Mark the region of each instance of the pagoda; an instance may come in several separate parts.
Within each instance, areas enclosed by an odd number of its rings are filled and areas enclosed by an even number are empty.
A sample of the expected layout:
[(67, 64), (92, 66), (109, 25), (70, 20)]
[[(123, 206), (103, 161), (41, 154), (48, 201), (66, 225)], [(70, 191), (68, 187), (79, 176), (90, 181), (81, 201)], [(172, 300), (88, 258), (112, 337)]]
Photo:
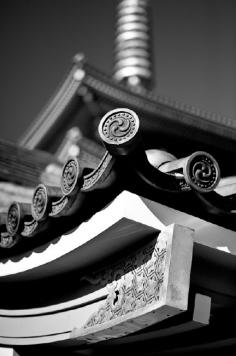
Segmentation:
[(88, 63), (82, 54), (75, 55), (71, 69), (58, 89), (21, 139), (19, 146), (0, 141), (0, 284), (1, 288), (0, 307), (0, 345), (21, 355), (109, 355), (128, 354), (143, 355), (210, 354), (218, 350), (234, 355), (236, 348), (236, 336), (233, 324), (236, 307), (236, 227), (235, 223), (236, 205), (236, 171), (232, 163), (236, 153), (236, 121), (213, 114), (204, 114), (198, 109), (180, 104), (154, 93), (150, 3), (146, 0), (121, 0), (117, 7), (113, 76), (102, 73)]

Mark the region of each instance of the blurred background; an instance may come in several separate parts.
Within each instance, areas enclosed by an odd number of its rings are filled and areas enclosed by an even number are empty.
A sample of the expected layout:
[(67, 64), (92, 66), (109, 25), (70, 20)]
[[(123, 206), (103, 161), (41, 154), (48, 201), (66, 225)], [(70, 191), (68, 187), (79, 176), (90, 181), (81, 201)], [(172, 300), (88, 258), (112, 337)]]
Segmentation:
[[(83, 51), (88, 62), (108, 74), (112, 75), (113, 61), (113, 52), (116, 0), (101, 0), (97, 1), (87, 0), (1, 0), (0, 5), (0, 44), (1, 48), (0, 63), (0, 137), (15, 142), (17, 141), (54, 92), (71, 66), (73, 55)], [(153, 47), (155, 63), (155, 92), (169, 97), (177, 101), (195, 106), (201, 109), (236, 119), (236, 13), (236, 2), (232, 0), (150, 0), (152, 8), (153, 34)]]

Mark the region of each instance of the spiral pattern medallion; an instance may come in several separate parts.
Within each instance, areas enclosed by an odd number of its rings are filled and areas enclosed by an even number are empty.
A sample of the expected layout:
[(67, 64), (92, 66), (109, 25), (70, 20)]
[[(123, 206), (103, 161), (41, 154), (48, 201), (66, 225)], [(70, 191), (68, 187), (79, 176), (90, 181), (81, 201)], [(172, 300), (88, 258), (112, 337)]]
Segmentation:
[(77, 159), (75, 158), (69, 158), (65, 164), (63, 170), (61, 180), (61, 186), (62, 192), (66, 195), (71, 194), (75, 187), (77, 183), (79, 176), (79, 163)]
[(139, 120), (137, 115), (132, 110), (126, 109), (116, 109), (107, 113), (102, 119), (99, 125), (99, 133), (102, 140), (107, 143), (111, 145), (121, 145), (128, 142), (132, 140), (137, 133), (139, 128)]
[(187, 183), (193, 188), (201, 192), (207, 192), (211, 191), (215, 189), (219, 181), (220, 177), (220, 170), (217, 162), (210, 154), (203, 152), (196, 152), (198, 153), (191, 155), (187, 163), (186, 169)]
[(17, 233), (19, 229), (21, 216), (20, 215), (20, 208), (18, 203), (12, 203), (9, 208), (8, 210), (7, 219), (6, 225), (8, 233), (11, 235), (13, 235)]
[(45, 186), (42, 184), (40, 184), (35, 190), (33, 197), (32, 206), (32, 214), (35, 220), (39, 221), (45, 218), (47, 208), (48, 200), (47, 190)]

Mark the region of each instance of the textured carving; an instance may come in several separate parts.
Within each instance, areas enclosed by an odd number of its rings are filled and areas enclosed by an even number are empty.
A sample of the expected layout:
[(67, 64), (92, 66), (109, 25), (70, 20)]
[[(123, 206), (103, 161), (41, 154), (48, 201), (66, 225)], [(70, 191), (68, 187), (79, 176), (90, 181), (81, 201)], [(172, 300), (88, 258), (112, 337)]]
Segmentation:
[(126, 154), (136, 147), (138, 142), (137, 135), (139, 128), (139, 119), (135, 112), (131, 110), (124, 108), (116, 109), (109, 112), (104, 116), (100, 122), (98, 130), (101, 138), (107, 147), (110, 152), (116, 154)]
[(98, 301), (96, 296), (93, 301), (94, 306), (91, 310), (90, 316), (83, 326), (73, 331), (72, 337), (91, 343), (113, 338), (121, 337), (146, 327), (177, 314), (187, 310), (193, 243), (193, 230), (177, 225), (170, 225), (163, 230), (157, 237), (152, 239), (143, 247), (117, 262), (83, 278), (93, 285), (92, 289), (99, 293), (107, 299)]
[(50, 214), (48, 215), (53, 216), (60, 216), (62, 212), (63, 214), (64, 212), (65, 206), (66, 208), (69, 201), (68, 197), (64, 196), (65, 197), (62, 197), (59, 201), (55, 202), (52, 204), (52, 208)]
[(18, 241), (20, 237), (17, 235), (15, 235), (13, 236), (6, 232), (5, 233), (1, 233), (0, 240), (0, 247), (3, 248), (10, 248), (15, 245)]
[(120, 111), (120, 112), (114, 114), (107, 117), (103, 124), (102, 129), (102, 134), (106, 137), (107, 141), (113, 141), (122, 143), (124, 141), (130, 136), (133, 134), (134, 136), (135, 126), (135, 120), (133, 116), (128, 113)]
[(39, 221), (45, 218), (47, 216), (46, 215), (48, 200), (47, 190), (45, 186), (46, 185), (40, 184), (35, 190), (33, 197), (32, 204), (32, 214), (35, 220)]
[(124, 315), (130, 312), (136, 311), (142, 307), (150, 305), (160, 299), (160, 288), (163, 282), (165, 267), (165, 263), (167, 248), (167, 243), (162, 241), (157, 241), (155, 239), (142, 249), (108, 269), (101, 271), (93, 276), (89, 276), (87, 279), (94, 284), (98, 283), (102, 286), (107, 285), (108, 295), (104, 305), (95, 313), (91, 316), (84, 327), (86, 328), (98, 325)]
[(53, 201), (54, 201), (61, 197), (62, 193), (60, 188), (58, 187), (51, 186), (47, 186), (43, 184), (40, 184), (35, 190), (33, 197), (32, 206), (32, 214), (34, 218), (36, 221), (40, 221), (44, 220), (47, 216), (51, 208)]
[(201, 151), (197, 151), (190, 156), (165, 162), (164, 162), (157, 168), (162, 172), (166, 173), (170, 176), (175, 177), (178, 187), (182, 191), (188, 191), (193, 189), (201, 193), (206, 193), (211, 191), (215, 189), (219, 181), (220, 177), (220, 170), (217, 162), (210, 154)]
[(96, 169), (93, 170), (93, 172), (85, 176), (82, 188), (83, 191), (93, 188), (96, 183), (100, 183), (101, 184), (106, 178), (109, 174), (113, 164), (113, 160), (110, 154), (107, 152), (102, 159), (99, 165)]
[(19, 231), (21, 219), (20, 205), (17, 203), (15, 202), (11, 204), (8, 210), (7, 219), (7, 229), (10, 235), (14, 235), (15, 234)]
[(187, 183), (194, 189), (201, 192), (205, 192), (212, 191), (217, 185), (219, 181), (220, 177), (220, 170), (217, 162), (210, 154), (203, 152), (197, 152), (190, 156), (186, 163), (184, 167), (184, 175)]
[(73, 157), (68, 159), (63, 168), (62, 176), (61, 181), (61, 186), (62, 192), (66, 195), (68, 195), (72, 193), (74, 189), (77, 185), (80, 187), (82, 183), (81, 182), (81, 174), (78, 160), (77, 159)]
[(145, 246), (114, 264), (105, 267), (96, 273), (82, 277), (94, 286), (91, 288), (107, 299), (98, 301), (94, 295), (93, 299), (94, 306), (91, 310), (90, 316), (83, 326), (73, 331), (72, 337), (91, 343), (113, 338), (120, 337), (134, 332), (177, 314), (187, 310), (193, 245), (193, 230), (177, 225), (169, 225), (155, 238), (149, 239)]
[(22, 232), (22, 236), (30, 236), (34, 235), (37, 229), (38, 225), (38, 221), (34, 220), (30, 221), (32, 222), (27, 222), (24, 224), (24, 228)]

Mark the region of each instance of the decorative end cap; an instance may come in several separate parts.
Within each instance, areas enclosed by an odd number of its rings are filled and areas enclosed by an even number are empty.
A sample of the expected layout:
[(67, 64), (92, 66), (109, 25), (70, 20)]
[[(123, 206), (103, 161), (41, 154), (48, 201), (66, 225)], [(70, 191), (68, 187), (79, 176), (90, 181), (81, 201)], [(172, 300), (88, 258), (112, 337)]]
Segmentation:
[(64, 195), (70, 195), (74, 190), (76, 186), (79, 190), (81, 188), (82, 184), (82, 174), (79, 163), (76, 157), (70, 157), (66, 162), (63, 168), (61, 180), (61, 189)]
[(7, 215), (6, 223), (6, 227), (8, 232), (11, 236), (15, 235), (20, 232), (19, 231), (21, 227), (22, 215), (20, 204), (16, 202), (13, 202), (9, 207)]
[(98, 129), (100, 137), (104, 143), (110, 153), (116, 155), (126, 155), (135, 149), (140, 142), (140, 138), (138, 134), (139, 128), (140, 123), (137, 114), (133, 111), (129, 109), (123, 108), (119, 108), (108, 112), (101, 120)]
[(32, 214), (33, 218), (37, 221), (40, 221), (45, 219), (47, 214), (48, 200), (47, 188), (46, 187), (44, 184), (39, 184), (35, 189), (32, 201)]
[(205, 152), (199, 151), (191, 155), (183, 168), (183, 172), (187, 183), (195, 190), (201, 193), (206, 193), (211, 191), (215, 189), (220, 179), (220, 169), (218, 164), (214, 157)]

